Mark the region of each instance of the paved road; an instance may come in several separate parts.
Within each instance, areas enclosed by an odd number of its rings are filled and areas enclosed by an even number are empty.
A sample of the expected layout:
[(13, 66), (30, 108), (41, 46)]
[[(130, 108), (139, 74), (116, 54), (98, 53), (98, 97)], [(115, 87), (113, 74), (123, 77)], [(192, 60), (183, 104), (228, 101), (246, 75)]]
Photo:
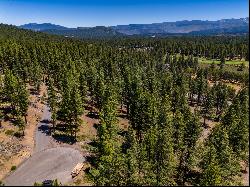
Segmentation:
[(86, 161), (80, 152), (72, 148), (68, 147), (61, 147), (53, 141), (53, 139), (49, 136), (47, 132), (48, 128), (46, 121), (49, 120), (51, 115), (49, 111), (49, 108), (45, 106), (43, 114), (42, 121), (38, 125), (35, 141), (36, 145), (33, 155), (19, 166), (16, 171), (4, 179), (4, 183), (8, 186), (23, 186), (32, 185), (36, 182), (41, 182), (46, 179), (57, 179), (63, 184), (71, 181), (72, 179), (70, 173), (77, 163)]
[(35, 136), (35, 147), (34, 152), (38, 152), (46, 149), (51, 148), (56, 146), (54, 141), (51, 137), (49, 133), (49, 128), (48, 121), (52, 120), (51, 119), (51, 114), (49, 110), (49, 107), (45, 105), (43, 112), (42, 120), (41, 121), (38, 125), (38, 127)]
[(64, 184), (67, 182), (71, 181), (71, 176), (70, 174), (75, 165), (79, 162), (83, 161), (83, 157), (79, 153), (78, 151), (71, 148), (62, 147), (53, 148), (49, 149), (36, 153), (16, 170), (14, 173), (5, 179), (5, 184), (13, 186), (26, 186), (33, 185), (35, 181), (40, 182), (46, 179), (57, 179)]

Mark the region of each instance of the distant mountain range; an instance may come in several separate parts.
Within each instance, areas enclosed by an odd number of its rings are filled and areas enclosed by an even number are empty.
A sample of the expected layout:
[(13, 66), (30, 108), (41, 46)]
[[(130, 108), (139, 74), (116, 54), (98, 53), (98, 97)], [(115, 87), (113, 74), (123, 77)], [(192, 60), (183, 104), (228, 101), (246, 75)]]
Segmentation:
[(231, 19), (224, 19), (216, 21), (209, 21), (195, 20), (189, 21), (185, 20), (183, 21), (169, 22), (146, 24), (138, 24), (120, 25), (108, 27), (103, 26), (89, 27), (85, 27), (69, 28), (62, 26), (49, 23), (38, 24), (36, 23), (31, 23), (19, 26), (20, 27), (26, 29), (30, 29), (36, 31), (40, 31), (52, 34), (62, 35), (66, 37), (87, 38), (110, 38), (128, 36), (134, 35), (153, 36), (183, 35), (209, 35), (232, 34), (245, 34), (249, 33), (249, 18)]
[(193, 32), (202, 31), (202, 32), (207, 31), (211, 32), (211, 30), (216, 30), (220, 33), (220, 29), (232, 29), (241, 27), (248, 28), (249, 22), (249, 18), (247, 17), (248, 18), (232, 19), (224, 19), (216, 21), (206, 21), (198, 20), (186, 21), (188, 20), (173, 22), (154, 23), (152, 24), (137, 24), (123, 25), (119, 25), (112, 27), (115, 30), (121, 33), (128, 34), (126, 35), (141, 34), (149, 34), (168, 33), (185, 34)]
[(109, 38), (122, 37), (125, 35), (121, 33), (120, 33), (109, 27), (99, 26), (95, 26), (97, 27), (89, 27), (91, 28), (85, 27), (72, 28), (62, 29), (53, 29), (43, 30), (43, 32), (45, 32), (49, 34), (64, 35), (62, 36), (73, 38), (94, 39), (99, 38)]
[(34, 23), (28, 23), (30, 24), (25, 24), (18, 27), (20, 27), (24, 29), (28, 29), (36, 31), (41, 31), (54, 29), (52, 30), (65, 30), (69, 28), (62, 26), (49, 23), (44, 23), (40, 24)]

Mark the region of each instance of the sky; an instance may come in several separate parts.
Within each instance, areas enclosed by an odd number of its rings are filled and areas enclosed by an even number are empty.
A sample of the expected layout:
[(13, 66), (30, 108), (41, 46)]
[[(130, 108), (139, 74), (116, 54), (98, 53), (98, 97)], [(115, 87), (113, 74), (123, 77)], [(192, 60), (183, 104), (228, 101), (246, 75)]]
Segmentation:
[(248, 0), (0, 0), (0, 23), (19, 25), (27, 23), (52, 23), (70, 27), (76, 27), (101, 26), (99, 25), (110, 26), (128, 24), (138, 24), (168, 22), (186, 20), (213, 20), (233, 18), (241, 18), (248, 17), (249, 13), (248, 4)]

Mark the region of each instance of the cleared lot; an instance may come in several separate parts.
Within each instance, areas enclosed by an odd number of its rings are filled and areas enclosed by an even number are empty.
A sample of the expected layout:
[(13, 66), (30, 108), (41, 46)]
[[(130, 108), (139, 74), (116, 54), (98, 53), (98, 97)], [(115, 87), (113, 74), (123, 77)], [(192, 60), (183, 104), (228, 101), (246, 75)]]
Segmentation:
[(41, 182), (47, 179), (57, 179), (63, 184), (72, 181), (71, 172), (77, 163), (85, 161), (85, 159), (79, 151), (74, 149), (70, 147), (62, 147), (54, 141), (48, 133), (48, 125), (47, 121), (50, 121), (51, 114), (48, 107), (45, 105), (43, 112), (42, 120), (38, 125), (35, 138), (35, 145), (36, 143), (34, 154), (19, 166), (16, 171), (12, 173), (4, 179), (4, 183), (8, 186), (21, 186), (32, 185), (36, 182)]
[(28, 185), (32, 185), (36, 182), (41, 182), (46, 179), (57, 179), (64, 184), (71, 181), (72, 179), (70, 174), (72, 170), (78, 162), (84, 162), (84, 157), (80, 153), (80, 152), (71, 148), (61, 147), (57, 147), (38, 152), (36, 153), (19, 167), (17, 170), (8, 177), (4, 181), (6, 185), (20, 186)]

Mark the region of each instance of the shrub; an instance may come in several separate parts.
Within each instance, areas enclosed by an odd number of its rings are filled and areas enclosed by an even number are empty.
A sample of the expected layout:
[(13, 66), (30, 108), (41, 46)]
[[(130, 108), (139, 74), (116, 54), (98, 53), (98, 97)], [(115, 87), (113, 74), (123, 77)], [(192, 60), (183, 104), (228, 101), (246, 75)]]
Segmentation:
[(14, 136), (18, 138), (22, 137), (24, 135), (20, 132), (18, 131), (14, 133)]
[(10, 136), (14, 135), (15, 131), (10, 129), (8, 130), (6, 130), (5, 133), (7, 135), (12, 135)]
[(12, 171), (16, 170), (16, 166), (12, 166), (11, 168), (11, 172)]
[(1, 180), (0, 182), (0, 186), (5, 186), (5, 185)]

